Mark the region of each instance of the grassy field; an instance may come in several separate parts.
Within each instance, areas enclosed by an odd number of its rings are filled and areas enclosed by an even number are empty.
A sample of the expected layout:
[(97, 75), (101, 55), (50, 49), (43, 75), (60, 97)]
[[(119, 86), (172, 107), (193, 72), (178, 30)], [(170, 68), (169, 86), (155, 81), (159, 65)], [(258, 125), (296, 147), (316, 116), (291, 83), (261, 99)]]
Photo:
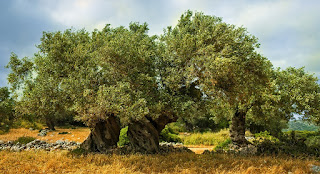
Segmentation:
[(310, 173), (309, 164), (320, 165), (319, 161), (308, 159), (296, 159), (285, 156), (275, 157), (270, 156), (264, 157), (248, 157), (219, 154), (213, 155), (200, 155), (185, 153), (162, 155), (109, 155), (95, 154), (84, 156), (73, 156), (64, 151), (56, 152), (46, 152), (42, 151), (36, 152), (32, 151), (16, 152), (0, 151), (0, 173), (67, 173), (104, 173), (108, 174), (113, 173), (220, 173), (286, 173), (290, 172), (295, 173)]
[[(44, 151), (26, 151), (18, 152), (0, 151), (0, 173), (8, 174), (15, 173), (107, 173), (198, 173), (275, 173), (310, 173), (310, 166), (311, 164), (320, 166), (320, 161), (310, 158), (306, 158), (300, 159), (287, 156), (238, 156), (227, 154), (202, 155), (190, 153), (175, 153), (164, 155), (114, 155), (92, 154), (85, 156), (72, 155), (67, 151), (54, 151), (50, 152)], [(58, 129), (44, 137), (37, 136), (38, 131), (31, 131), (27, 129), (12, 129), (8, 134), (0, 135), (0, 140), (14, 140), (22, 136), (30, 136), (51, 142), (61, 139), (72, 141), (82, 142), (89, 133), (89, 129), (85, 128), (78, 128), (76, 129)], [(198, 140), (189, 142), (205, 142), (203, 139), (215, 138), (214, 145), (218, 142), (223, 140), (227, 130), (216, 133), (210, 133), (190, 135), (181, 135), (186, 139)], [(191, 146), (196, 148), (207, 147), (199, 144)], [(70, 132), (67, 134), (57, 134), (60, 132)], [(201, 135), (205, 135), (201, 138), (193, 138), (196, 137), (201, 137)]]
[[(71, 141), (82, 142), (86, 139), (90, 132), (90, 129), (88, 128), (67, 129), (57, 128), (56, 131), (49, 132), (46, 136), (42, 137), (36, 135), (40, 132), (37, 130), (31, 130), (23, 128), (19, 128), (21, 129), (11, 129), (9, 133), (4, 134), (0, 135), (0, 140), (8, 141), (12, 141), (24, 136), (34, 137), (34, 138), (49, 142), (54, 142), (58, 140), (66, 140)], [(68, 132), (68, 134), (60, 134), (58, 133), (63, 133), (61, 132)]]

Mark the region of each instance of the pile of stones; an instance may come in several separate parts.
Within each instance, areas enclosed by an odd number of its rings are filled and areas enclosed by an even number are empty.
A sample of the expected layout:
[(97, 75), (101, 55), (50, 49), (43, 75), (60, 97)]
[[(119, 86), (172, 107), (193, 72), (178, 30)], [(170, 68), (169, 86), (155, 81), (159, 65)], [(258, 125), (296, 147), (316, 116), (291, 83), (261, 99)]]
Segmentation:
[(47, 142), (36, 139), (36, 140), (30, 142), (26, 144), (15, 143), (12, 141), (5, 142), (0, 140), (0, 150), (6, 150), (18, 152), (25, 150), (27, 151), (30, 150), (44, 150), (48, 151), (61, 150), (72, 150), (80, 146), (80, 143), (79, 143), (72, 141), (71, 142), (67, 141), (59, 140), (54, 143), (47, 143)]

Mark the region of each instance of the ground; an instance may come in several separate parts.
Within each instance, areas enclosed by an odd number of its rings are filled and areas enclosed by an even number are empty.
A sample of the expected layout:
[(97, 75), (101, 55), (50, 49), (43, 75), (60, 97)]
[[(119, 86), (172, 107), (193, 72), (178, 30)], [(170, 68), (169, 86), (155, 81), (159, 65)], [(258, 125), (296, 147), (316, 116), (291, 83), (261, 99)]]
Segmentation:
[[(310, 165), (320, 165), (320, 161), (310, 158), (294, 158), (286, 156), (237, 156), (229, 154), (214, 154), (202, 155), (190, 153), (175, 153), (164, 155), (107, 155), (99, 154), (79, 155), (81, 156), (71, 154), (67, 151), (55, 151), (51, 152), (41, 151), (28, 151), (18, 152), (0, 151), (0, 173), (66, 173), (131, 173), (290, 173), (310, 173)], [(4, 135), (0, 135), (0, 140), (14, 140), (22, 136), (33, 136), (43, 140), (53, 142), (60, 139), (82, 142), (89, 133), (89, 130), (84, 128), (78, 128), (76, 129), (58, 129), (54, 132), (50, 132), (46, 137), (37, 137), (38, 131), (32, 131), (25, 129), (14, 129), (9, 133)], [(57, 134), (60, 132), (70, 132), (67, 134)], [(203, 146), (193, 147), (196, 148), (205, 148)]]

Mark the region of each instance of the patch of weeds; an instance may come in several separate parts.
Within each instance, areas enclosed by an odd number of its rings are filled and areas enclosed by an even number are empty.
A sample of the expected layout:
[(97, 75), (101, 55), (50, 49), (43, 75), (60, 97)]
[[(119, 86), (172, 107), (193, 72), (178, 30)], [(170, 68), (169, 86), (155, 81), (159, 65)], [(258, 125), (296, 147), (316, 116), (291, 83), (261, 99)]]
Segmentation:
[(229, 149), (229, 145), (233, 143), (232, 142), (230, 138), (229, 138), (224, 141), (218, 144), (214, 149), (216, 151), (224, 150), (228, 150)]
[(130, 142), (128, 136), (127, 137), (128, 126), (125, 127), (121, 129), (119, 138), (118, 145), (120, 147), (127, 145), (129, 145)]
[(169, 127), (167, 126), (161, 131), (160, 136), (159, 138), (161, 142), (181, 142), (180, 136), (179, 138), (177, 131), (176, 133), (173, 129), (172, 129)]
[(74, 149), (67, 153), (70, 155), (75, 156), (87, 155), (88, 153), (88, 151), (80, 147), (79, 147), (75, 149)]
[(69, 132), (60, 132), (57, 134), (69, 134)]
[(19, 137), (16, 141), (15, 139), (14, 144), (18, 144), (16, 143), (22, 144), (26, 144), (35, 140), (35, 138), (33, 137), (26, 136), (22, 137)]

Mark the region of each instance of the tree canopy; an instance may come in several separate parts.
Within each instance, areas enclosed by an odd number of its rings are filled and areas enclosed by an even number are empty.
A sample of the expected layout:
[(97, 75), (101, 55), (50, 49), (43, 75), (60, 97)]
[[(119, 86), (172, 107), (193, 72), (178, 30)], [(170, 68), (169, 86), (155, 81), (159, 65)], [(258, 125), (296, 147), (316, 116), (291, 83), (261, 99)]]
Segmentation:
[[(319, 87), (316, 77), (307, 73), (302, 69), (289, 68), (285, 70), (275, 69), (269, 60), (257, 52), (259, 45), (257, 38), (249, 34), (245, 28), (225, 23), (221, 18), (188, 11), (180, 17), (177, 26), (166, 28), (161, 36), (148, 36), (148, 24), (130, 23), (129, 28), (121, 26), (116, 28), (106, 25), (101, 31), (95, 30), (90, 33), (83, 29), (77, 31), (69, 29), (63, 32), (44, 32), (38, 47), (39, 51), (30, 59), (26, 58), (18, 59), (17, 55), (13, 54), (7, 67), (11, 69), (8, 80), (19, 101), (16, 108), (19, 112), (27, 114), (34, 114), (46, 120), (48, 126), (53, 129), (55, 120), (64, 117), (76, 115), (75, 119), (80, 120), (92, 128), (92, 133), (85, 144), (92, 149), (105, 150), (102, 146), (116, 145), (100, 139), (104, 136), (115, 137), (119, 136), (120, 126), (119, 122), (123, 125), (128, 125), (128, 134), (132, 145), (136, 147), (151, 146), (147, 151), (157, 151), (160, 132), (167, 123), (175, 121), (180, 117), (189, 118), (211, 115), (215, 121), (228, 119), (232, 121), (230, 129), (232, 141), (239, 144), (246, 143), (244, 135), (246, 119), (259, 123), (276, 119), (289, 120), (294, 113), (303, 115), (314, 122), (319, 123)], [(21, 90), (23, 95), (18, 96)], [(111, 142), (117, 142), (116, 138)]]

